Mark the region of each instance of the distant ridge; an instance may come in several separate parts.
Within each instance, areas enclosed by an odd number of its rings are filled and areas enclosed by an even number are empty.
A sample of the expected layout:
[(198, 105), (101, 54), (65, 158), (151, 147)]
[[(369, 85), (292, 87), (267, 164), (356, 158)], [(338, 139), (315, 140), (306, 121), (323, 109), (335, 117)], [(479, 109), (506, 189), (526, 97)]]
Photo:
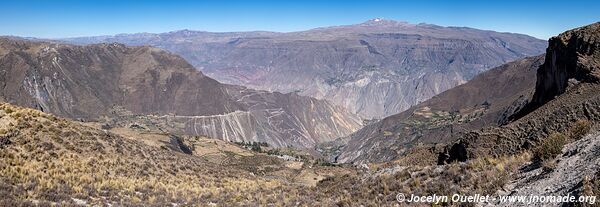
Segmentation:
[(89, 37), (62, 39), (69, 43), (86, 44), (104, 42), (117, 42), (129, 45), (149, 45), (165, 49), (182, 56), (195, 67), (216, 80), (226, 83), (246, 86), (252, 88), (271, 91), (294, 92), (304, 95), (327, 100), (367, 119), (378, 119), (401, 112), (446, 90), (466, 82), (478, 74), (496, 66), (524, 57), (538, 55), (544, 52), (546, 42), (526, 35), (496, 32), (469, 28), (445, 27), (429, 24), (415, 24), (384, 19), (374, 19), (358, 24), (316, 28), (311, 30), (285, 33), (271, 32), (233, 32), (219, 33), (182, 30), (168, 33), (119, 35), (110, 37)]
[[(274, 93), (249, 89), (239, 86), (222, 84), (206, 76), (178, 56), (161, 49), (145, 46), (130, 47), (115, 43), (84, 46), (39, 42), (16, 39), (0, 38), (0, 83), (3, 87), (0, 91), (0, 99), (18, 105), (37, 109), (62, 116), (84, 120), (96, 120), (106, 117), (117, 119), (129, 119), (149, 115), (182, 133), (190, 135), (201, 135), (233, 142), (264, 142), (274, 147), (288, 147), (311, 148), (316, 144), (346, 135), (360, 128), (363, 122), (356, 116), (325, 101), (293, 94)], [(146, 120), (150, 118), (140, 117)]]

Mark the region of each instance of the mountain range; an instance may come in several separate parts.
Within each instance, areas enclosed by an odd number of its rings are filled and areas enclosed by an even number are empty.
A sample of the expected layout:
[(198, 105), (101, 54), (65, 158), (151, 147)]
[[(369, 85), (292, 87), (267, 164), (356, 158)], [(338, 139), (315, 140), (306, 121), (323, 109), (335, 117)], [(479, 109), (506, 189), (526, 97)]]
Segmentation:
[(266, 32), (241, 32), (217, 33), (185, 30), (158, 34), (147, 33), (62, 39), (61, 41), (78, 44), (103, 43), (119, 42), (128, 45), (148, 45), (168, 50), (183, 57), (195, 67), (212, 78), (224, 83), (245, 86), (250, 88), (287, 93), (296, 92), (303, 95), (326, 100), (366, 119), (379, 119), (401, 112), (446, 90), (466, 82), (479, 73), (513, 60), (543, 53), (547, 42), (525, 35), (481, 30), (463, 27), (445, 27), (429, 24), (414, 24), (389, 20), (375, 19), (360, 24), (319, 28), (305, 31), (284, 33)]
[(293, 146), (303, 148), (311, 148), (316, 144), (350, 134), (362, 126), (362, 120), (357, 116), (327, 102), (290, 93), (286, 94), (254, 90), (238, 86), (222, 84), (204, 75), (183, 59), (164, 50), (145, 46), (133, 47), (113, 43), (83, 46), (37, 42), (5, 38), (0, 38), (0, 82), (1, 86), (0, 99), (12, 103), (71, 118), (91, 121), (106, 117), (121, 118), (125, 116), (149, 115), (169, 124), (189, 135), (202, 135), (234, 142), (263, 142), (273, 146), (282, 147)]

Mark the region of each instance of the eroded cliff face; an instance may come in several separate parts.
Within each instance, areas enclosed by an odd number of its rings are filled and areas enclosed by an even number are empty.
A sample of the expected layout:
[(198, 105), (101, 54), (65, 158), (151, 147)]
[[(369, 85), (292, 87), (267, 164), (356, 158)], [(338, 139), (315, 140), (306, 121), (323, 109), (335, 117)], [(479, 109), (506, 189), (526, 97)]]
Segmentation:
[(102, 44), (86, 46), (79, 46), (33, 42), (13, 39), (0, 38), (0, 97), (8, 102), (72, 118), (92, 120), (107, 116), (117, 116), (121, 114), (111, 113), (117, 107), (132, 115), (154, 115), (168, 117), (175, 117), (182, 132), (193, 135), (203, 135), (230, 141), (256, 141), (265, 142), (277, 147), (293, 146), (300, 147), (311, 147), (318, 143), (331, 140), (337, 137), (348, 135), (361, 127), (362, 122), (358, 117), (324, 101), (292, 94), (273, 93), (249, 89), (244, 87), (222, 84), (204, 75), (189, 64), (184, 59), (163, 50), (149, 47), (128, 47), (121, 44)]
[(361, 128), (362, 120), (339, 107), (324, 103), (324, 101), (292, 94), (268, 93), (263, 91), (247, 90), (240, 91), (235, 87), (228, 90), (246, 110), (240, 110), (224, 114), (204, 116), (171, 116), (163, 118), (171, 118), (171, 121), (183, 123), (187, 134), (202, 135), (234, 142), (264, 142), (276, 147), (286, 147), (309, 148), (323, 142), (331, 141), (343, 134), (349, 134)]
[(391, 161), (400, 157), (416, 146), (448, 142), (459, 138), (462, 134), (481, 128), (501, 125), (507, 122), (508, 117), (523, 107), (530, 100), (535, 84), (535, 79), (532, 78), (544, 60), (544, 56), (537, 56), (514, 61), (480, 74), (467, 83), (446, 91), (401, 113), (386, 118), (363, 128), (345, 139), (345, 143), (333, 145), (328, 144), (320, 145), (320, 150), (328, 154), (333, 161), (345, 163), (359, 163)]
[(550, 39), (546, 57), (546, 61), (537, 74), (537, 83), (533, 103), (538, 106), (543, 104), (552, 99), (556, 96), (564, 93), (568, 86), (569, 79), (586, 82), (598, 82), (600, 79), (600, 35), (598, 35), (600, 25), (599, 23), (568, 31)]
[(0, 60), (2, 71), (1, 82), (3, 86), (1, 93), (3, 97), (11, 102), (68, 117), (88, 119), (104, 115), (115, 105), (124, 106), (133, 113), (146, 114), (154, 113), (159, 114), (167, 113), (201, 115), (217, 114), (241, 109), (240, 105), (235, 102), (228, 96), (221, 84), (199, 73), (182, 59), (159, 49), (147, 47), (128, 47), (118, 44), (104, 44), (85, 47), (81, 47), (2, 39), (0, 43), (0, 49), (5, 53)]
[(524, 35), (494, 32), (468, 28), (444, 27), (427, 24), (414, 24), (384, 20), (379, 20), (353, 25), (319, 28), (307, 31), (286, 33), (258, 32), (218, 33), (191, 31), (187, 30), (160, 34), (136, 34), (101, 37), (67, 39), (65, 41), (77, 43), (118, 42), (131, 45), (150, 45), (165, 49), (180, 55), (207, 75), (225, 83), (240, 85), (263, 90), (285, 92), (299, 92), (299, 94), (327, 100), (365, 118), (382, 118), (401, 112), (446, 90), (466, 82), (478, 74), (492, 68), (519, 58), (542, 54), (547, 42)]

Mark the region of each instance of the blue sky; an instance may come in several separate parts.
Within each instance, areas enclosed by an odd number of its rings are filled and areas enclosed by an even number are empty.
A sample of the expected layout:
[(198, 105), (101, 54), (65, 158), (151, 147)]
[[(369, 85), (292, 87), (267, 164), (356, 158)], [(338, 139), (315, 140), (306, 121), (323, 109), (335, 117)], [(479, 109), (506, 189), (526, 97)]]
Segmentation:
[(85, 0), (76, 1), (60, 0), (19, 0), (17, 1), (1, 1), (0, 6), (0, 35), (9, 35), (46, 38), (105, 35), (124, 33), (149, 32), (157, 33), (185, 29), (219, 32), (230, 31), (248, 31), (261, 30), (287, 32), (304, 30), (317, 27), (360, 23), (373, 18), (381, 18), (419, 23), (423, 22), (445, 26), (462, 26), (506, 32), (524, 33), (542, 39), (546, 39), (568, 29), (600, 21), (600, 0), (578, 1), (553, 0), (525, 1), (502, 0), (496, 1), (483, 0), (477, 1), (458, 0), (416, 1), (360, 1), (346, 0), (314, 1), (310, 0), (298, 1), (285, 0), (275, 1), (229, 1), (225, 0), (203, 1), (137, 1)]

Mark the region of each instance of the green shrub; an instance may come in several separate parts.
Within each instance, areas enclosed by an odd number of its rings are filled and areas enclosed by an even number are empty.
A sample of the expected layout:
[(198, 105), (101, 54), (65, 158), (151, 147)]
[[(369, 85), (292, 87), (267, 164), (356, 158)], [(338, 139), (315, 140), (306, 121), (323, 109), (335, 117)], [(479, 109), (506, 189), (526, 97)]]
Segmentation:
[(551, 135), (544, 140), (536, 147), (533, 150), (534, 159), (541, 161), (544, 161), (549, 160), (554, 158), (559, 154), (561, 153), (563, 147), (567, 142), (567, 137), (560, 133), (552, 133)]
[(8, 114), (10, 114), (14, 112), (14, 110), (8, 107), (7, 107), (3, 110)]

